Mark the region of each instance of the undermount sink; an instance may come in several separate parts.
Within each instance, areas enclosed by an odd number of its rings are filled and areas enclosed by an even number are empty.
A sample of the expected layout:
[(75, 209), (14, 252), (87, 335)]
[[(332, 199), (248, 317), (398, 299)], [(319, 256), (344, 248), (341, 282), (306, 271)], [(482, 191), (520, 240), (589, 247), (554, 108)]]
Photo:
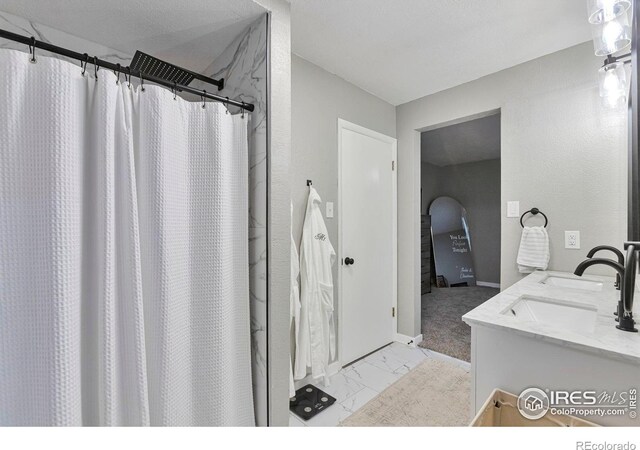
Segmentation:
[(571, 302), (524, 295), (518, 298), (512, 305), (501, 313), (522, 321), (531, 321), (550, 325), (563, 330), (578, 332), (593, 332), (595, 328), (597, 313), (597, 309), (593, 306), (581, 303)]
[(564, 277), (551, 275), (539, 282), (547, 285), (552, 286), (597, 292), (603, 290), (603, 282), (599, 281), (586, 279)]

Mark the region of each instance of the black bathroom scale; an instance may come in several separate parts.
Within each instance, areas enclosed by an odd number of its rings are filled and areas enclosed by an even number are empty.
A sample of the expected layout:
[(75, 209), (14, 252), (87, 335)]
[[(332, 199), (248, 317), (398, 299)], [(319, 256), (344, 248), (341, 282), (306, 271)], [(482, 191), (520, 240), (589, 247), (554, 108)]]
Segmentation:
[(290, 399), (290, 409), (292, 412), (306, 421), (323, 411), (336, 402), (336, 399), (313, 385), (309, 384), (296, 391), (295, 396)]

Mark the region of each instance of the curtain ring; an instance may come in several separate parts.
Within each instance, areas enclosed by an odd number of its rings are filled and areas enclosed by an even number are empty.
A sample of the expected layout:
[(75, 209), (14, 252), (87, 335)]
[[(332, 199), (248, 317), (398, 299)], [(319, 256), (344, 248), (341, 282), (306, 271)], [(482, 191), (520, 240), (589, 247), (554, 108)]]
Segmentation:
[(242, 101), (241, 114), (241, 118), (244, 119), (245, 113), (245, 105), (244, 101)]
[(94, 71), (94, 75), (97, 82), (98, 79), (98, 74), (99, 68), (97, 55), (93, 57)]
[(81, 60), (81, 66), (82, 70), (81, 74), (84, 78), (86, 70), (86, 68), (88, 63), (88, 59), (89, 57), (87, 53), (85, 53), (84, 56), (85, 57), (84, 64)]
[(120, 77), (121, 67), (120, 63), (117, 63), (117, 74), (115, 70), (114, 73), (115, 74), (117, 75), (116, 85), (118, 85), (120, 82)]
[(37, 61), (35, 55), (36, 41), (35, 37), (32, 36), (31, 39), (31, 43), (29, 46), (29, 51), (31, 56), (30, 61), (30, 62), (34, 64), (38, 62)]
[(144, 83), (143, 75), (142, 72), (139, 72), (140, 84), (141, 92), (145, 92)]
[(174, 92), (174, 101), (177, 100), (177, 82), (174, 81), (173, 94)]
[(206, 90), (203, 90), (203, 95), (201, 95), (202, 103), (202, 108), (204, 109), (206, 108), (205, 101)]
[(130, 66), (127, 66), (128, 75), (127, 82), (128, 88), (131, 89), (131, 70)]
[(229, 113), (229, 97), (226, 97), (226, 109), (225, 114), (228, 115)]

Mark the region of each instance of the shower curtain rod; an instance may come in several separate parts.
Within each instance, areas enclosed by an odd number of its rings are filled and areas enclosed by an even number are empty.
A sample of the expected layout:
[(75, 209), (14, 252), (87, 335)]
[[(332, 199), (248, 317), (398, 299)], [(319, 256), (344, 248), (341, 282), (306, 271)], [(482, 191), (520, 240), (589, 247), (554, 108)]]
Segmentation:
[(252, 112), (255, 108), (253, 104), (241, 102), (187, 86), (175, 83), (153, 76), (144, 74), (136, 70), (131, 70), (129, 66), (123, 67), (120, 65), (83, 54), (42, 41), (38, 41), (33, 37), (27, 37), (4, 30), (0, 28), (0, 38), (2, 38), (20, 43), (36, 48), (77, 60), (82, 63), (96, 65), (101, 68), (105, 68), (122, 73), (126, 75), (155, 83), (173, 89), (186, 92), (237, 107)]

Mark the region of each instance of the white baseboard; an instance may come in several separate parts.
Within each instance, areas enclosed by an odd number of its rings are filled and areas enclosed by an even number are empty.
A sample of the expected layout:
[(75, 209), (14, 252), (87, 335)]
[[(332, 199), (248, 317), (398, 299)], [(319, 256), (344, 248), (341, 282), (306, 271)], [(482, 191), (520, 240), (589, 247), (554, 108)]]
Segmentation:
[(494, 288), (500, 289), (500, 284), (498, 283), (488, 282), (480, 281), (476, 281), (476, 285), (478, 286)]
[[(324, 380), (321, 378), (315, 379), (311, 375), (307, 375), (306, 377), (300, 380), (295, 381), (294, 385), (296, 390), (308, 384), (320, 384), (324, 387)], [(330, 377), (338, 373), (342, 368), (342, 364), (338, 361), (337, 361), (330, 364), (327, 369), (327, 376)]]
[(415, 347), (422, 342), (423, 338), (423, 337), (422, 333), (414, 337), (412, 337), (398, 333), (395, 337), (394, 341), (400, 343), (411, 346), (411, 347)]
[[(412, 337), (401, 334), (395, 334), (394, 342), (402, 343), (411, 347), (415, 347), (422, 342), (423, 338), (422, 334)], [(321, 377), (317, 379), (308, 374), (305, 378), (294, 382), (296, 390), (308, 384), (319, 384), (324, 386), (324, 381)], [(328, 366), (327, 371), (328, 378), (338, 373), (342, 368), (341, 362), (335, 361)]]

